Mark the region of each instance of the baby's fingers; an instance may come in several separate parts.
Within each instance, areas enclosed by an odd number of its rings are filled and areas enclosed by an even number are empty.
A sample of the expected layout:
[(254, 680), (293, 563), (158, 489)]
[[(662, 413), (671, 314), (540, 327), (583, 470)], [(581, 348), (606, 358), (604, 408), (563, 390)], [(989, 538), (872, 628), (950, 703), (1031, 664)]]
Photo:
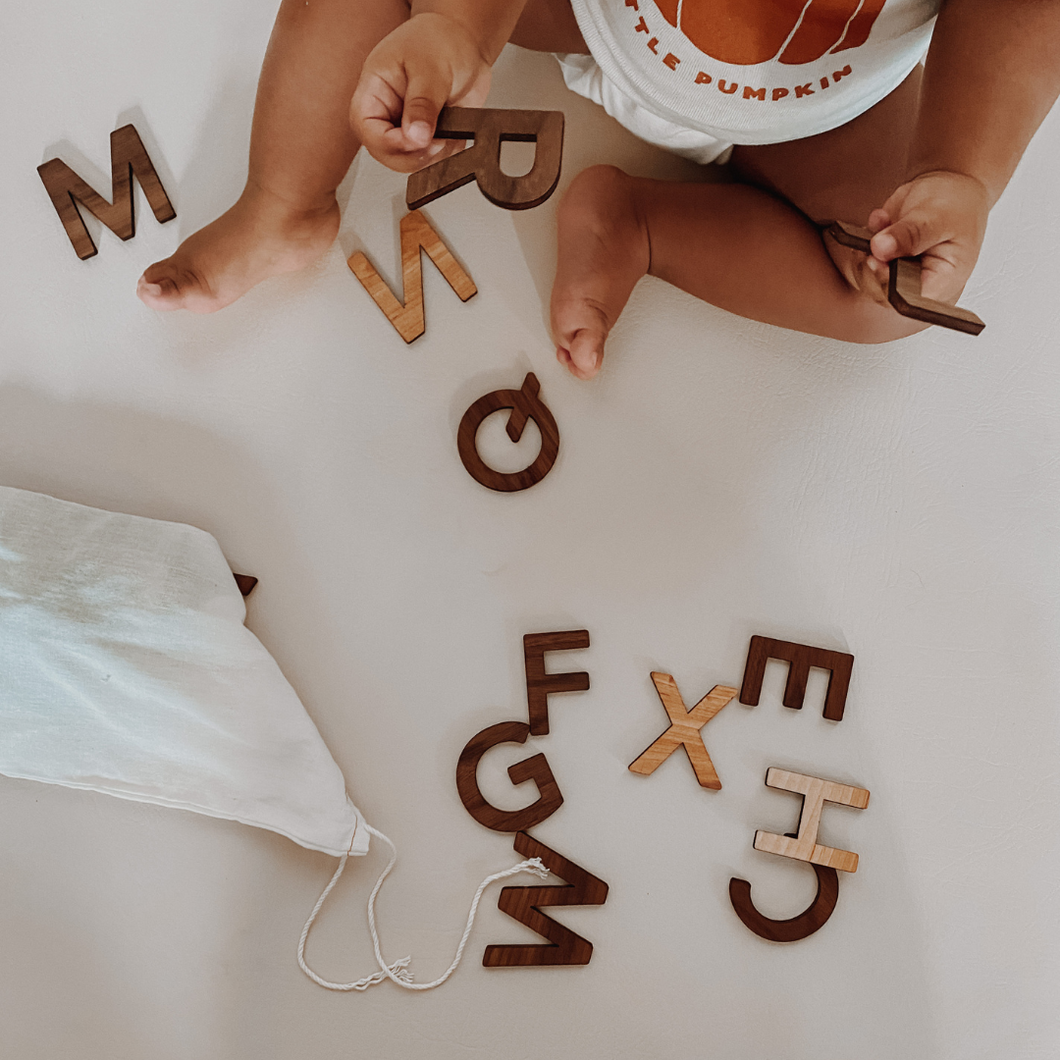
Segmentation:
[(375, 74), (364, 74), (351, 102), (350, 119), (352, 129), (365, 148), (374, 158), (391, 168), (403, 172), (411, 172), (431, 162), (449, 146), (445, 142), (433, 142), (434, 122), (429, 125), (424, 136), (422, 130), (415, 130), (411, 136), (403, 119), (406, 106), (401, 94), (389, 81)]
[(363, 143), (368, 144), (396, 127), (400, 127), (402, 108), (402, 96), (381, 76), (366, 73), (361, 77), (351, 101), (349, 117), (353, 131)]
[(984, 234), (989, 205), (983, 185), (972, 177), (939, 171), (921, 175), (896, 190), (882, 208), (873, 211), (869, 218), (869, 227), (874, 233), (871, 243), (875, 271), (880, 274), (894, 258), (919, 258), (922, 266), (922, 292), (925, 297), (953, 303), (960, 294), (975, 264)]
[(939, 215), (928, 210), (918, 210), (914, 209), (897, 220), (885, 226), (872, 237), (871, 246), (874, 258), (885, 262), (897, 257), (916, 257), (953, 238), (953, 233), (948, 226), (941, 222)]
[(870, 255), (864, 255), (851, 251), (851, 256), (856, 257), (852, 264), (851, 270), (853, 274), (852, 282), (857, 289), (871, 298), (880, 305), (888, 304), (887, 288), (888, 282), (888, 267), (882, 264)]
[(450, 88), (450, 81), (446, 81), (435, 71), (418, 71), (409, 75), (401, 121), (401, 127), (406, 142), (411, 150), (421, 150), (429, 147), (433, 139), (439, 113), (447, 100)]

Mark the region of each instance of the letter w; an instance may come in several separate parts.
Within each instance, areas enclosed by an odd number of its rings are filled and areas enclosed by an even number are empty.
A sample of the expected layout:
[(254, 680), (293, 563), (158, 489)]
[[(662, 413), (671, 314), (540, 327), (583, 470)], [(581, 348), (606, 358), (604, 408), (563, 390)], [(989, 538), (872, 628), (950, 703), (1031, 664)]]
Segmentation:
[(78, 257), (85, 260), (98, 252), (75, 203), (83, 206), (124, 242), (135, 235), (135, 224), (132, 185), (133, 174), (138, 179), (157, 220), (162, 223), (172, 220), (176, 214), (137, 131), (131, 123), (112, 132), (110, 139), (112, 180), (112, 202), (108, 202), (65, 163), (56, 157), (38, 166), (38, 172)]
[(460, 299), (465, 302), (477, 292), (477, 288), (469, 275), (461, 266), (421, 212), (416, 210), (407, 214), (400, 222), (400, 235), (404, 302), (400, 302), (362, 251), (355, 252), (347, 261), (349, 267), (407, 344), (425, 332), (422, 272), (420, 250), (424, 250)]

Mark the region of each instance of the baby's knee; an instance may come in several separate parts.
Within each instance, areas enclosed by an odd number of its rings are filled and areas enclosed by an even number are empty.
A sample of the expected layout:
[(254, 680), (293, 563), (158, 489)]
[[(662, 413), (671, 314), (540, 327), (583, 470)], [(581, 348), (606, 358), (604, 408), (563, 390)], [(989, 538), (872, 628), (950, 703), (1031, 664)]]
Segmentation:
[(593, 234), (605, 239), (611, 238), (618, 231), (625, 231), (639, 216), (633, 178), (616, 167), (609, 165), (595, 165), (581, 172), (572, 182), (561, 201), (557, 218), (561, 231), (579, 231), (583, 237)]
[(634, 179), (617, 167), (609, 164), (598, 164), (585, 169), (574, 178), (564, 197), (564, 204), (575, 206), (585, 203), (601, 203), (610, 205), (627, 197)]
[(578, 174), (568, 188), (560, 205), (559, 223), (591, 224), (606, 227), (625, 222), (630, 216), (638, 214), (636, 189), (637, 180), (613, 165), (601, 164), (592, 166)]

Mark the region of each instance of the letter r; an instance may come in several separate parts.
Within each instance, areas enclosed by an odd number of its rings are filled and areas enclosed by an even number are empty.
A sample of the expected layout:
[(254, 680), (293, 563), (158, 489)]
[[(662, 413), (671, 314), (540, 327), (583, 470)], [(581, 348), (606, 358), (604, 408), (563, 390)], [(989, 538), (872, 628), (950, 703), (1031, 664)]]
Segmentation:
[[(557, 111), (542, 111), (446, 107), (440, 112), (435, 134), (436, 138), (474, 140), (473, 145), (410, 175), (406, 187), (406, 201), (410, 210), (416, 210), (437, 198), (475, 179), (485, 197), (496, 205), (513, 210), (528, 209), (543, 203), (557, 187), (560, 172), (565, 115)], [(506, 141), (534, 142), (536, 146), (533, 166), (528, 173), (515, 177), (505, 174), (500, 167), (501, 144)]]

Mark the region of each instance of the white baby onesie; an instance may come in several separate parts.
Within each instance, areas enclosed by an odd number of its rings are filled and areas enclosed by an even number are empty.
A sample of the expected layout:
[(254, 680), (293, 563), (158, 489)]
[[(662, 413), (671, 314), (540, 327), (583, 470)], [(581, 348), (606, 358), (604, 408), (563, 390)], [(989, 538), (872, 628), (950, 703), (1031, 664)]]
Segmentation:
[(898, 86), (922, 58), (927, 48), (940, 0), (570, 0), (591, 56), (559, 56), (567, 86), (604, 106), (611, 115), (640, 137), (701, 162), (719, 160), (733, 144), (766, 144), (803, 138), (841, 126), (880, 101)]

